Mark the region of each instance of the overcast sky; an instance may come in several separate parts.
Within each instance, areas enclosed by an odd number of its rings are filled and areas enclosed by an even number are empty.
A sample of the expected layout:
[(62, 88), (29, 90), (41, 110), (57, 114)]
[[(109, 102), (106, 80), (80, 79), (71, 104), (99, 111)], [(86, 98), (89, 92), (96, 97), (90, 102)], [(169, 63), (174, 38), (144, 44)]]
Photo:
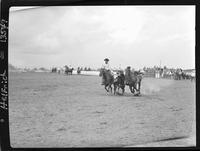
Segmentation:
[(78, 66), (97, 68), (102, 66), (104, 58), (109, 58), (111, 67), (123, 67), (130, 66), (137, 69), (145, 67), (152, 67), (155, 65), (160, 65), (160, 60), (162, 66), (166, 65), (168, 67), (195, 68), (195, 6), (68, 6), (64, 7), (59, 6), (57, 7), (40, 7), (33, 9), (24, 9), (11, 7), (9, 21), (9, 63), (19, 67), (44, 67), (49, 68), (53, 66), (62, 66), (71, 64), (74, 68)]

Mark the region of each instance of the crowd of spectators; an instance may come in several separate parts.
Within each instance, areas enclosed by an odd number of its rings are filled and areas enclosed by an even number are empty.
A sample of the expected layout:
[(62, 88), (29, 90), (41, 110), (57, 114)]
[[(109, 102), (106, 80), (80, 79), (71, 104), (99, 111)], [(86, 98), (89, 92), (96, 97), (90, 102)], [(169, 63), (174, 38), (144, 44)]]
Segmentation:
[(144, 71), (146, 76), (149, 77), (161, 78), (165, 78), (176, 79), (177, 77), (177, 75), (181, 75), (181, 78), (184, 78), (188, 76), (186, 75), (190, 75), (196, 71), (193, 69), (188, 70), (184, 70), (180, 68), (167, 68), (165, 65), (162, 69), (162, 67), (155, 66), (153, 67), (144, 67), (143, 70)]
[[(184, 79), (188, 73), (190, 76), (192, 72), (193, 73), (195, 74), (195, 69), (185, 70), (180, 69), (182, 68), (169, 68), (165, 66), (163, 67), (156, 66), (152, 67), (144, 67), (138, 71), (145, 73), (143, 75), (146, 77), (160, 78), (164, 78), (175, 79), (177, 78), (177, 75), (181, 75), (181, 79)], [(77, 70), (77, 73), (81, 74), (81, 71), (99, 71), (100, 69), (101, 68), (97, 69), (93, 69), (90, 67), (79, 67), (76, 69), (74, 70)], [(120, 69), (116, 69), (114, 70), (113, 68), (113, 71), (116, 71)], [(53, 67), (52, 69), (54, 69)], [(56, 67), (55, 69), (57, 69)], [(134, 68), (133, 69), (134, 71)]]

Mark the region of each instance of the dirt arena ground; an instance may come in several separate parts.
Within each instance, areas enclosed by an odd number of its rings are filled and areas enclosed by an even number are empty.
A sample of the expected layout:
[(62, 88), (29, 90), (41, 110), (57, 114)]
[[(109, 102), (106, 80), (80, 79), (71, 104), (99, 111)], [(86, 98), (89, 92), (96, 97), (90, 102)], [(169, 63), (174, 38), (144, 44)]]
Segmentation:
[[(9, 73), (9, 112), (10, 130), (11, 146), (14, 147), (116, 147), (131, 146), (143, 144), (147, 144), (151, 142), (159, 142), (163, 140), (168, 140), (180, 138), (188, 138), (195, 133), (194, 130), (196, 109), (195, 106), (195, 82), (185, 81), (177, 81), (164, 79), (144, 78), (142, 82), (141, 92), (143, 96), (137, 97), (133, 96), (127, 88), (124, 96), (115, 96), (106, 92), (101, 84), (101, 78), (97, 76), (90, 76), (76, 75), (68, 76), (51, 73)], [(182, 145), (192, 145), (186, 142)], [(195, 139), (191, 142), (195, 145)], [(174, 146), (177, 146), (175, 141)]]

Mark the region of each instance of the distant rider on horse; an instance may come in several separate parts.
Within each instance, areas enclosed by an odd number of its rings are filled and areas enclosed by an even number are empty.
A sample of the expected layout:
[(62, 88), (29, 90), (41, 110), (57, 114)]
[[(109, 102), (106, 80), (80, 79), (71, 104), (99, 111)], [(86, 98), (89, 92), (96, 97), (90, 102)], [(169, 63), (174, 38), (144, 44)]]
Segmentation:
[[(112, 69), (110, 67), (109, 63), (109, 59), (107, 58), (104, 59), (104, 64), (102, 65), (102, 69), (103, 69), (107, 72), (111, 72), (109, 73), (113, 74)], [(102, 85), (104, 85), (106, 80), (105, 78), (107, 77), (103, 76), (102, 77)]]

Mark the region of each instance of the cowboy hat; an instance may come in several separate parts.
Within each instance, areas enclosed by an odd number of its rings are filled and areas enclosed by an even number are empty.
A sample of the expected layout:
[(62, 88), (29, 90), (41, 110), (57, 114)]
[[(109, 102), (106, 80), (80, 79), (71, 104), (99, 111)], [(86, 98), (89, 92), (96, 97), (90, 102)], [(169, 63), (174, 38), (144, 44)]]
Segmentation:
[(109, 61), (109, 59), (107, 58), (105, 58), (104, 61)]

